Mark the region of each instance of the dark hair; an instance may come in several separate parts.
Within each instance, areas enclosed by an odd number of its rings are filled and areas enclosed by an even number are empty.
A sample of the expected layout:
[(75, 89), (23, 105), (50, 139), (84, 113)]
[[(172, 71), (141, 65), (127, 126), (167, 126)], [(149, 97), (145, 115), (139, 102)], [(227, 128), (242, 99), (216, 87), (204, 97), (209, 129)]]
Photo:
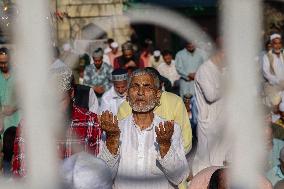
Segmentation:
[(59, 58), (60, 54), (60, 52), (58, 47), (54, 47), (53, 50), (53, 55), (55, 58)]
[(107, 38), (107, 43), (110, 44), (114, 42), (114, 39), (110, 38), (108, 40)]
[(4, 54), (9, 55), (9, 51), (8, 48), (4, 47), (0, 48), (0, 54)]
[(225, 168), (221, 168), (219, 169), (218, 169), (213, 173), (211, 177), (208, 185), (208, 189), (218, 189), (220, 186), (221, 173), (225, 170)]
[(163, 50), (162, 52), (162, 56), (171, 55), (172, 55), (172, 52), (171, 51), (166, 49), (167, 50)]
[(14, 126), (12, 126), (5, 130), (5, 131), (3, 135), (3, 148), (2, 152), (4, 153), (4, 157), (3, 159), (10, 162), (12, 159), (14, 146), (14, 142), (16, 134), (16, 129), (18, 129)]

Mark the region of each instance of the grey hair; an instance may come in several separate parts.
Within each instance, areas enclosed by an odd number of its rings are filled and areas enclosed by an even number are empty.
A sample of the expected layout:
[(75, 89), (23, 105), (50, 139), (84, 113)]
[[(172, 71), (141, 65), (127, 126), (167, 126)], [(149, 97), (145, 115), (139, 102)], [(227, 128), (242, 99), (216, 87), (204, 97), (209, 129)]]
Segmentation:
[(128, 89), (132, 81), (133, 77), (145, 75), (151, 75), (149, 76), (153, 77), (154, 81), (154, 87), (155, 85), (156, 89), (160, 89), (160, 82), (159, 77), (155, 72), (150, 69), (144, 68), (141, 68), (134, 70), (130, 76), (128, 82)]

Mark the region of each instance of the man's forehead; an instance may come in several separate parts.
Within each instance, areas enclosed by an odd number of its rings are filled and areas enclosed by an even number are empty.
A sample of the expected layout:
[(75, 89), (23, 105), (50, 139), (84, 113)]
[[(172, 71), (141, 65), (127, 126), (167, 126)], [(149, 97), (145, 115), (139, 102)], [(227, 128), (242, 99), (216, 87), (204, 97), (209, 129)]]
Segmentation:
[(131, 81), (131, 83), (142, 83), (147, 84), (145, 83), (154, 84), (154, 78), (149, 74), (144, 74), (142, 75), (134, 76)]
[(276, 38), (271, 41), (274, 43), (280, 43), (281, 42), (281, 38)]

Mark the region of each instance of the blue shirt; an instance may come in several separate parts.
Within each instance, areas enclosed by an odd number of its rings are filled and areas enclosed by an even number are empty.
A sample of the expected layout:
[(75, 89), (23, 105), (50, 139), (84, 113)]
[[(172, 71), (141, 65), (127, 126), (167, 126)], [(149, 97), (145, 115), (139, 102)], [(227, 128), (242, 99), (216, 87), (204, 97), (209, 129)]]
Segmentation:
[(191, 73), (196, 73), (196, 72), (199, 67), (204, 61), (203, 54), (201, 50), (197, 49), (192, 53), (185, 49), (183, 49), (176, 54), (176, 60), (175, 58), (176, 64), (175, 62), (176, 69), (178, 73), (181, 77), (180, 86), (180, 95), (183, 96), (186, 94), (195, 94), (194, 86), (194, 82), (193, 80), (189, 81), (188, 76)]
[(279, 157), (280, 152), (281, 150), (284, 146), (284, 141), (277, 139), (274, 138), (273, 141), (273, 147), (271, 151), (268, 156), (268, 170), (269, 170), (276, 166), (280, 164)]
[(111, 82), (111, 74), (113, 70), (111, 66), (106, 63), (103, 63), (100, 69), (98, 70), (95, 66), (94, 64), (91, 64), (86, 67), (84, 73), (84, 79), (83, 84), (91, 87), (96, 86), (103, 86), (105, 90), (105, 91), (109, 90), (112, 85)]
[[(14, 89), (14, 80), (13, 76), (10, 75), (8, 78), (5, 78), (2, 72), (0, 72), (0, 107), (3, 108), (3, 106), (16, 106), (15, 101), (16, 103), (15, 99), (16, 97)], [(4, 130), (12, 126), (17, 126), (20, 120), (20, 118), (19, 111), (17, 111), (12, 114), (12, 115), (4, 117)]]
[(266, 174), (267, 179), (271, 182), (273, 186), (279, 181), (284, 179), (284, 176), (281, 170), (280, 165), (278, 165), (274, 167)]

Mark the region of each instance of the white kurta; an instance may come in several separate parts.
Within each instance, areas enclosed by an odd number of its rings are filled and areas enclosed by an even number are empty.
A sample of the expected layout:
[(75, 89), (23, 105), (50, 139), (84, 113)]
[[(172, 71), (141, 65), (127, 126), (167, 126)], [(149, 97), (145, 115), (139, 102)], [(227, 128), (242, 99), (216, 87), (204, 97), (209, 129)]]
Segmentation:
[(267, 55), (264, 55), (263, 58), (263, 72), (264, 76), (268, 81), (271, 85), (275, 85), (280, 83), (280, 81), (284, 81), (284, 61), (281, 53), (279, 57), (273, 53), (272, 54), (274, 63), (273, 67), (275, 74), (275, 75), (271, 73), (270, 68), (270, 63)]
[(215, 64), (213, 64), (211, 60), (209, 60), (201, 65), (196, 74), (195, 83), (196, 97), (197, 101), (198, 115), (198, 126), (197, 128), (198, 142), (196, 155), (193, 162), (193, 175), (197, 174), (201, 170), (210, 166), (222, 166), (225, 159), (226, 154), (228, 150), (228, 142), (224, 138), (223, 134), (224, 130), (224, 118), (223, 113), (224, 111), (223, 100), (221, 97), (221, 82), (222, 74)]
[(179, 80), (180, 77), (178, 73), (177, 72), (175, 65), (175, 61), (173, 59), (170, 65), (169, 65), (164, 62), (160, 64), (157, 68), (157, 69), (161, 75), (165, 77), (170, 80), (171, 84), (173, 85), (175, 81)]
[(89, 111), (97, 114), (99, 113), (99, 105), (98, 100), (94, 91), (91, 87), (90, 89), (89, 96), (89, 104), (88, 102)]
[(183, 148), (181, 133), (180, 128), (176, 123), (174, 126), (174, 133), (172, 137), (172, 144), (167, 154), (162, 159), (157, 150), (157, 146), (155, 128), (161, 122), (166, 121), (156, 115), (150, 128), (141, 131), (139, 127), (135, 125), (132, 114), (118, 123), (121, 131), (120, 139), (121, 143), (118, 155), (114, 156), (109, 152), (104, 143), (102, 143), (99, 157), (105, 161), (111, 169), (114, 177), (114, 187), (112, 188), (119, 189), (169, 189), (175, 187), (170, 182), (176, 186), (184, 180), (188, 175), (188, 166)]
[(127, 97), (122, 97), (118, 96), (113, 86), (106, 92), (105, 92), (103, 96), (102, 97), (100, 108), (100, 113), (107, 110), (113, 113), (113, 115), (117, 115), (118, 109), (119, 107), (126, 98)]

